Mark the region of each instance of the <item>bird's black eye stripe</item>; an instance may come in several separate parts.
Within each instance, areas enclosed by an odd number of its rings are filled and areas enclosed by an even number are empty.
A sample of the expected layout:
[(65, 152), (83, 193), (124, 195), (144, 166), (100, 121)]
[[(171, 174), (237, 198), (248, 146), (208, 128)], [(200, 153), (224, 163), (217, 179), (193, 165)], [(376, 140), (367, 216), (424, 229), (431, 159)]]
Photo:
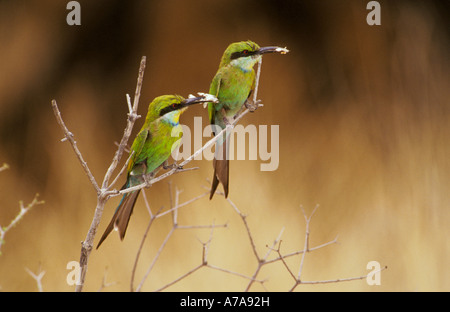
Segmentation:
[(236, 59), (241, 57), (245, 57), (250, 56), (254, 54), (255, 54), (255, 52), (248, 50), (244, 50), (242, 51), (238, 51), (231, 54), (231, 60)]
[(184, 105), (180, 103), (181, 104), (175, 104), (175, 103), (162, 109), (160, 111), (159, 115), (162, 116), (170, 112), (178, 109), (182, 107)]
[(241, 52), (234, 52), (231, 54), (231, 58), (232, 60), (235, 59), (239, 58), (241, 56), (240, 53)]

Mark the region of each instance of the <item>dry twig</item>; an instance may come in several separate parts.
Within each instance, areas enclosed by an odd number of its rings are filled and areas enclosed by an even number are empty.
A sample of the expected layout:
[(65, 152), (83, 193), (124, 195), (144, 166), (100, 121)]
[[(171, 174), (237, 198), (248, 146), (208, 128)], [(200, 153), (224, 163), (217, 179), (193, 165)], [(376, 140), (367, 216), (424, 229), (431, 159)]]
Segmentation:
[(38, 273), (34, 273), (26, 267), (25, 269), (28, 273), (36, 282), (38, 289), (39, 292), (43, 292), (42, 279), (46, 272), (41, 270), (41, 266), (39, 264), (39, 268)]
[(8, 231), (9, 231), (27, 214), (34, 206), (39, 205), (44, 203), (44, 201), (38, 200), (39, 194), (36, 194), (34, 200), (26, 206), (24, 206), (23, 201), (19, 201), (20, 208), (19, 212), (16, 216), (10, 223), (9, 225), (5, 226), (4, 227), (0, 226), (0, 256), (1, 254), (1, 248), (5, 241), (4, 239)]

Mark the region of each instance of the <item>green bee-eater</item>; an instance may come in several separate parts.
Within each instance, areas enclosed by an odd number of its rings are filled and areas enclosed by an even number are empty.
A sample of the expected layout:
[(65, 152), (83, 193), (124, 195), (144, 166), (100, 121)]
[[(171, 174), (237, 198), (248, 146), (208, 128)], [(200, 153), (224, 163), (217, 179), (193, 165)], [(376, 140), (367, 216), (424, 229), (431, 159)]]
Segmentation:
[[(222, 57), (218, 70), (211, 83), (209, 93), (217, 97), (219, 103), (212, 103), (208, 104), (208, 110), (210, 122), (213, 127), (213, 131), (220, 131), (229, 124), (231, 119), (236, 116), (244, 105), (252, 111), (256, 109), (258, 103), (252, 103), (250, 96), (255, 86), (255, 72), (253, 68), (256, 63), (260, 60), (262, 54), (275, 52), (288, 53), (287, 49), (273, 46), (265, 47), (261, 47), (257, 44), (251, 41), (243, 41), (230, 44), (225, 51)], [(213, 180), (210, 195), (211, 200), (219, 183), (222, 183), (226, 198), (228, 194), (229, 178), (229, 164), (228, 151), (229, 141), (226, 134), (216, 142), (215, 158), (213, 162), (214, 170)]]
[[(208, 102), (212, 98), (205, 95), (200, 97), (184, 99), (183, 97), (174, 95), (164, 95), (156, 98), (150, 103), (145, 121), (140, 131), (137, 135), (131, 147), (130, 153), (133, 153), (127, 167), (127, 179), (122, 188), (123, 189), (142, 184), (146, 178), (154, 176), (160, 168), (165, 165), (173, 150), (181, 144), (182, 128), (179, 122), (180, 115), (192, 104)], [(97, 246), (98, 248), (113, 229), (118, 230), (121, 240), (123, 240), (135, 203), (140, 191), (138, 190), (124, 194), (111, 220)]]

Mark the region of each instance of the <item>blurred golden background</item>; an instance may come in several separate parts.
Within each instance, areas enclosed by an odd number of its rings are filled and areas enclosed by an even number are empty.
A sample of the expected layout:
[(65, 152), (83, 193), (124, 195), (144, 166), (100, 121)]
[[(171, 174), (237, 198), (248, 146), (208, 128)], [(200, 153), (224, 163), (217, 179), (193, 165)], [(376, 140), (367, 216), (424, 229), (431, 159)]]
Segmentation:
[[(96, 194), (68, 143), (59, 141), (64, 137), (51, 110), (51, 100), (56, 98), (64, 119), (99, 184), (102, 180), (125, 128), (127, 108), (125, 94), (134, 94), (140, 57), (148, 56), (139, 110), (145, 116), (148, 104), (157, 95), (207, 92), (225, 47), (232, 42), (250, 39), (263, 46), (276, 45), (289, 47), (290, 54), (264, 56), (258, 96), (266, 106), (243, 118), (242, 124), (280, 125), (280, 163), (277, 171), (260, 172), (261, 161), (232, 161), (230, 175), (230, 197), (247, 217), (258, 250), (262, 255), (284, 227), (281, 249), (282, 254), (303, 249), (305, 227), (300, 204), (309, 214), (317, 203), (320, 207), (311, 222), (311, 246), (316, 246), (338, 237), (338, 243), (306, 255), (303, 271), (303, 280), (324, 280), (366, 275), (368, 262), (374, 260), (389, 268), (381, 273), (381, 286), (369, 286), (365, 280), (323, 285), (300, 285), (296, 291), (450, 291), (450, 232), (450, 85), (448, 1), (381, 1), (381, 26), (367, 26), (367, 1), (332, 0), (186, 1), (81, 1), (81, 26), (67, 26), (66, 1), (0, 1), (0, 164), (7, 163), (11, 168), (0, 173), (0, 226), (6, 226), (19, 212), (19, 200), (29, 203), (38, 192), (46, 204), (35, 207), (6, 235), (0, 258), (0, 289), (4, 291), (37, 291), (36, 283), (24, 268), (37, 272), (40, 266), (46, 272), (42, 282), (44, 291), (74, 291), (66, 282), (67, 262), (79, 260), (80, 242), (85, 239), (96, 204)], [(228, 228), (214, 229), (208, 259), (212, 265), (251, 276), (257, 267), (242, 221), (222, 196), (215, 196), (211, 202), (206, 197), (179, 211), (180, 225), (228, 224)], [(123, 243), (115, 233), (90, 258), (85, 291), (98, 291), (106, 271), (106, 282), (116, 282), (104, 291), (128, 291), (135, 255), (149, 219), (142, 197), (137, 204)], [(179, 229), (174, 232), (142, 290), (154, 291), (200, 264), (203, 244), (210, 236), (210, 229)], [(180, 202), (203, 193), (212, 175), (212, 163), (203, 160), (190, 163), (201, 169), (174, 175), (146, 190), (153, 211), (169, 205), (168, 182), (182, 191)], [(244, 278), (204, 268), (166, 290), (173, 291), (242, 291), (249, 282)], [(136, 273), (139, 282), (171, 227), (171, 217), (160, 218), (150, 232)], [(294, 282), (280, 261), (265, 267), (257, 277), (266, 280), (263, 287), (257, 283), (250, 290), (287, 291)], [(104, 230), (118, 202), (117, 197), (107, 203), (97, 235)], [(208, 117), (206, 111), (196, 106), (182, 115), (182, 122), (191, 126), (194, 116)], [(297, 273), (301, 259), (297, 255), (286, 262)], [(137, 120), (132, 139), (143, 123)]]

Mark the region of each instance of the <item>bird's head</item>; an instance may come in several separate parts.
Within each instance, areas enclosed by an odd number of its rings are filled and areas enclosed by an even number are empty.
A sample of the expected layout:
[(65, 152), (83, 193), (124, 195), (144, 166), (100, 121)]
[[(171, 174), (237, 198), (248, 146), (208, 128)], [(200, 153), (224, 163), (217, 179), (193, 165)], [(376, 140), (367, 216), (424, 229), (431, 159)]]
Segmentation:
[(240, 68), (245, 71), (250, 71), (253, 67), (259, 60), (263, 54), (268, 53), (272, 53), (277, 52), (282, 53), (286, 53), (289, 51), (287, 49), (274, 46), (262, 47), (252, 41), (243, 41), (230, 44), (225, 51), (222, 57), (220, 67), (228, 65), (236, 66)]
[(157, 97), (150, 103), (146, 120), (146, 122), (151, 122), (159, 118), (172, 124), (178, 124), (180, 116), (189, 106), (196, 104), (209, 102), (218, 100), (206, 94), (202, 94), (196, 98), (192, 96), (186, 99), (180, 96), (176, 95), (165, 95)]

